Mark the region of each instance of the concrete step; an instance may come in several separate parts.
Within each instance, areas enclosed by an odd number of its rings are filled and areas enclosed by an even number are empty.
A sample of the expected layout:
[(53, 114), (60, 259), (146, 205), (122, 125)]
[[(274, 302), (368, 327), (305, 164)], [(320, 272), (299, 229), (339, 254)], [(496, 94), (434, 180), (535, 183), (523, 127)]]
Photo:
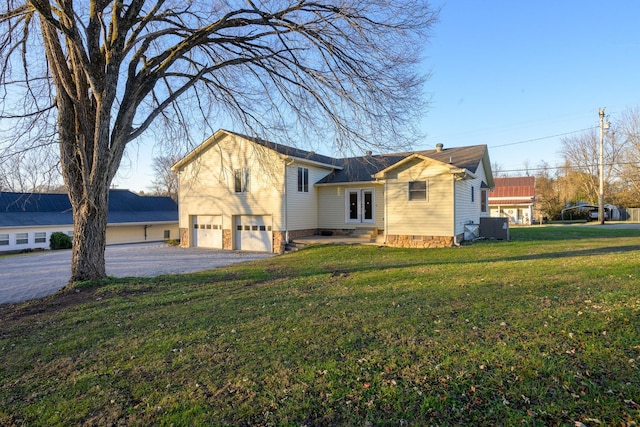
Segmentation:
[(291, 241), (285, 245), (285, 252), (293, 252), (298, 250), (308, 245), (306, 244), (308, 243)]

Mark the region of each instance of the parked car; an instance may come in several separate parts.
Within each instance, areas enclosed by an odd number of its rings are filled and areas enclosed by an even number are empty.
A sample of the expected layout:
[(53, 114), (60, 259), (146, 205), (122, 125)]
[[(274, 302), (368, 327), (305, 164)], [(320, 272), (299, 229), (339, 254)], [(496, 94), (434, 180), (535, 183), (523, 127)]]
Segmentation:
[[(598, 209), (591, 209), (589, 212), (588, 220), (590, 221), (594, 221), (598, 220)], [(604, 208), (604, 218), (605, 220), (609, 220), (609, 210), (608, 208)]]

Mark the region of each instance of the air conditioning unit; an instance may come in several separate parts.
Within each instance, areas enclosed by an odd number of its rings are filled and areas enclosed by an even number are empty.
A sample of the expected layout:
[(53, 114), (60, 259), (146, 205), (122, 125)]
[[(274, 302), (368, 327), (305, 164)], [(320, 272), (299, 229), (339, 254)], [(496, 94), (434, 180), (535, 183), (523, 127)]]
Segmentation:
[(509, 240), (509, 227), (508, 218), (496, 217), (481, 217), (480, 220), (479, 233), (482, 238), (500, 240)]

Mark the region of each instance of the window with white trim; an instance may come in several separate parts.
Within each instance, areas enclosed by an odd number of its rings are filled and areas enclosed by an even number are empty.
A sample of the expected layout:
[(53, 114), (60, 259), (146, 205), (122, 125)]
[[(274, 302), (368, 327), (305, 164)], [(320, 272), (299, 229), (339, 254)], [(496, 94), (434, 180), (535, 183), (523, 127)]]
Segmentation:
[(408, 201), (427, 201), (427, 181), (413, 181), (408, 183)]
[(236, 169), (234, 172), (234, 187), (236, 193), (240, 193), (249, 192), (249, 168), (243, 168), (241, 169)]
[(307, 168), (302, 167), (298, 167), (298, 192), (308, 192), (309, 190), (309, 169)]
[(37, 243), (46, 243), (46, 232), (35, 232), (34, 235), (34, 242)]
[(471, 202), (475, 202), (475, 187), (471, 186)]
[(28, 244), (28, 233), (16, 233), (16, 244)]
[(5, 246), (9, 245), (9, 234), (7, 233), (1, 233), (0, 236), (0, 246)]
[(487, 204), (488, 199), (487, 195), (487, 191), (483, 189), (482, 191), (481, 189), (481, 212), (485, 213), (487, 212), (487, 208), (488, 202)]

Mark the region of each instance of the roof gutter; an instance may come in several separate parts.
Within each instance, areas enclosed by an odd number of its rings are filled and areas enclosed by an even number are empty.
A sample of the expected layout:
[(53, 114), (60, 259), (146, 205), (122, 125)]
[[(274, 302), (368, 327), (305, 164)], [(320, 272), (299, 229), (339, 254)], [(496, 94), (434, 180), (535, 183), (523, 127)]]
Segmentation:
[(317, 183), (313, 185), (315, 186), (335, 186), (356, 185), (374, 185), (378, 184), (379, 185), (384, 183), (379, 180), (374, 180), (370, 181), (352, 181), (346, 182), (324, 183)]
[(343, 167), (326, 163), (316, 161), (292, 156), (287, 156), (281, 155), (281, 158), (285, 161), (289, 161), (292, 163), (297, 162), (312, 165), (318, 166), (331, 169), (342, 170)]
[(478, 177), (467, 169), (459, 168), (453, 168), (449, 170), (451, 174), (455, 175), (456, 178), (464, 180), (469, 179), (474, 179)]

